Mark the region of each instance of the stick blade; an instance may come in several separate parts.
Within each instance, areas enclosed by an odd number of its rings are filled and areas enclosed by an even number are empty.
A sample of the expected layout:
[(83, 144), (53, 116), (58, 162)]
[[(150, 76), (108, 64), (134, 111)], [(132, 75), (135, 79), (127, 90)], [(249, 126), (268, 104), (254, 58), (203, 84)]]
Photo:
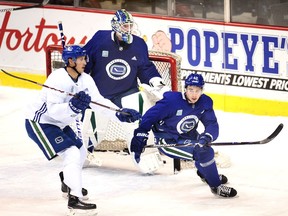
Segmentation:
[(280, 123), (273, 133), (265, 139), (259, 142), (261, 143), (258, 144), (265, 144), (271, 141), (277, 136), (278, 136), (278, 135), (282, 130), (284, 126), (284, 124), (282, 123)]

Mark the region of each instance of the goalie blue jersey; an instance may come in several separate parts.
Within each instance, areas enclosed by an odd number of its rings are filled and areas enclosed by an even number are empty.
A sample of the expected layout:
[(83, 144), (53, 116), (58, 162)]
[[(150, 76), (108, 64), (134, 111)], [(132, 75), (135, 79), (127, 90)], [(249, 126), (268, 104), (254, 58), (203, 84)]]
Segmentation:
[(213, 137), (213, 141), (216, 140), (219, 134), (219, 127), (215, 113), (213, 109), (213, 102), (211, 98), (205, 94), (202, 94), (198, 101), (194, 104), (189, 103), (186, 99), (184, 94), (179, 92), (166, 92), (163, 99), (159, 101), (144, 114), (139, 128), (149, 132), (153, 125), (153, 131), (162, 132), (168, 135), (176, 141), (180, 139), (187, 139), (198, 140), (198, 131), (197, 131), (199, 120), (204, 125), (205, 131), (202, 133), (209, 133)]
[(137, 77), (138, 77), (141, 83), (149, 84), (149, 80), (154, 77), (161, 77), (158, 72), (154, 64), (149, 59), (147, 46), (145, 42), (142, 38), (133, 35), (133, 42), (130, 44), (120, 44), (121, 42), (114, 38), (114, 32), (110, 30), (101, 30), (96, 32), (90, 41), (83, 47), (87, 52), (89, 58), (89, 62), (86, 66), (85, 71), (91, 75), (95, 82), (101, 94), (106, 98), (111, 99), (120, 94), (122, 94), (132, 89), (138, 92)]

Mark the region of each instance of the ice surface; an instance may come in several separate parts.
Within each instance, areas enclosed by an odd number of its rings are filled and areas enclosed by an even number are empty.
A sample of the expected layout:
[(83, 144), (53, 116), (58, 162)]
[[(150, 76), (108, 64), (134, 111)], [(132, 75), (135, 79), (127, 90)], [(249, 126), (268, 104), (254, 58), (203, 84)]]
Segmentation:
[[(103, 161), (103, 167), (93, 166), (83, 170), (84, 185), (89, 191), (90, 201), (97, 204), (100, 216), (181, 216), (187, 215), (208, 216), (286, 216), (288, 211), (288, 180), (287, 143), (288, 117), (267, 117), (243, 114), (228, 113), (216, 111), (220, 126), (220, 135), (217, 141), (252, 141), (265, 138), (276, 128), (279, 123), (284, 123), (284, 128), (278, 137), (268, 144), (256, 146), (228, 146), (215, 148), (231, 157), (232, 164), (230, 168), (219, 169), (219, 172), (225, 174), (229, 179), (229, 185), (237, 189), (239, 197), (231, 199), (217, 198), (210, 191), (209, 187), (201, 182), (194, 169), (186, 169), (175, 175), (172, 168), (172, 159), (166, 158), (167, 164), (154, 175), (148, 176), (140, 174), (129, 157), (114, 153), (98, 153)], [(24, 123), (23, 109), (27, 103), (35, 97), (38, 91), (0, 86), (0, 175), (0, 216), (7, 216), (56, 216), (65, 215), (67, 202), (61, 195), (58, 173), (61, 169), (61, 160), (48, 162), (37, 147), (26, 134)]]

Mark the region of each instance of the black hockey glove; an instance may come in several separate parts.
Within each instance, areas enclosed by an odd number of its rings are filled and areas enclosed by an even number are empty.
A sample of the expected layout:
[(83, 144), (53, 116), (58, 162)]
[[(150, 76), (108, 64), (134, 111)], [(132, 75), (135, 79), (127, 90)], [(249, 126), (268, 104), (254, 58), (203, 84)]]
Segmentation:
[(131, 141), (130, 150), (130, 152), (134, 152), (134, 157), (137, 163), (139, 163), (140, 162), (140, 158), (141, 154), (144, 150), (145, 145), (146, 146), (149, 134), (148, 132), (139, 128), (138, 128), (134, 130), (134, 136)]
[(118, 119), (122, 122), (127, 122), (129, 123), (134, 122), (140, 119), (141, 118), (141, 114), (137, 111), (133, 109), (123, 108), (122, 107), (121, 112), (117, 112), (116, 115)]
[(77, 113), (77, 114), (85, 111), (88, 107), (91, 101), (91, 97), (83, 91), (78, 92), (80, 93), (75, 94), (75, 96), (71, 98), (69, 102), (69, 106), (72, 110), (73, 112)]

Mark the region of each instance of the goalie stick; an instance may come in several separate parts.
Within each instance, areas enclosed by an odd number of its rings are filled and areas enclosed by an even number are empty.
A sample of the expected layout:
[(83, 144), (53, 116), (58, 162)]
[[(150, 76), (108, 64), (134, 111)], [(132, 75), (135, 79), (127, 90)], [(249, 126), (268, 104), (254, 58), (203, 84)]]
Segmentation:
[[(18, 79), (32, 83), (46, 88), (60, 92), (70, 96), (75, 97), (75, 94), (69, 93), (71, 92), (66, 92), (62, 90), (54, 88), (38, 82), (21, 77), (14, 75), (12, 75), (12, 74), (5, 71), (6, 70), (1, 69), (1, 71), (7, 75), (12, 77)], [(98, 103), (94, 101), (91, 101), (91, 103), (92, 103), (99, 106), (109, 109), (113, 111), (121, 113), (125, 115), (130, 115), (129, 113), (121, 111), (120, 109), (116, 109), (112, 107), (110, 107), (106, 105)]]
[(6, 12), (10, 11), (10, 12), (18, 10), (21, 10), (35, 8), (42, 7), (48, 4), (50, 0), (44, 0), (40, 3), (35, 5), (30, 6), (26, 6), (14, 8), (0, 9), (0, 12)]
[[(271, 141), (280, 133), (284, 126), (283, 123), (280, 123), (277, 127), (273, 132), (273, 133), (266, 138), (262, 140), (256, 141), (251, 141), (233, 142), (218, 142), (207, 144), (210, 146), (224, 146), (243, 145), (256, 145), (269, 143)], [(192, 146), (196, 144), (197, 143), (188, 143), (186, 144), (160, 144), (148, 145), (144, 147), (147, 148), (152, 148), (169, 147), (183, 147)]]

